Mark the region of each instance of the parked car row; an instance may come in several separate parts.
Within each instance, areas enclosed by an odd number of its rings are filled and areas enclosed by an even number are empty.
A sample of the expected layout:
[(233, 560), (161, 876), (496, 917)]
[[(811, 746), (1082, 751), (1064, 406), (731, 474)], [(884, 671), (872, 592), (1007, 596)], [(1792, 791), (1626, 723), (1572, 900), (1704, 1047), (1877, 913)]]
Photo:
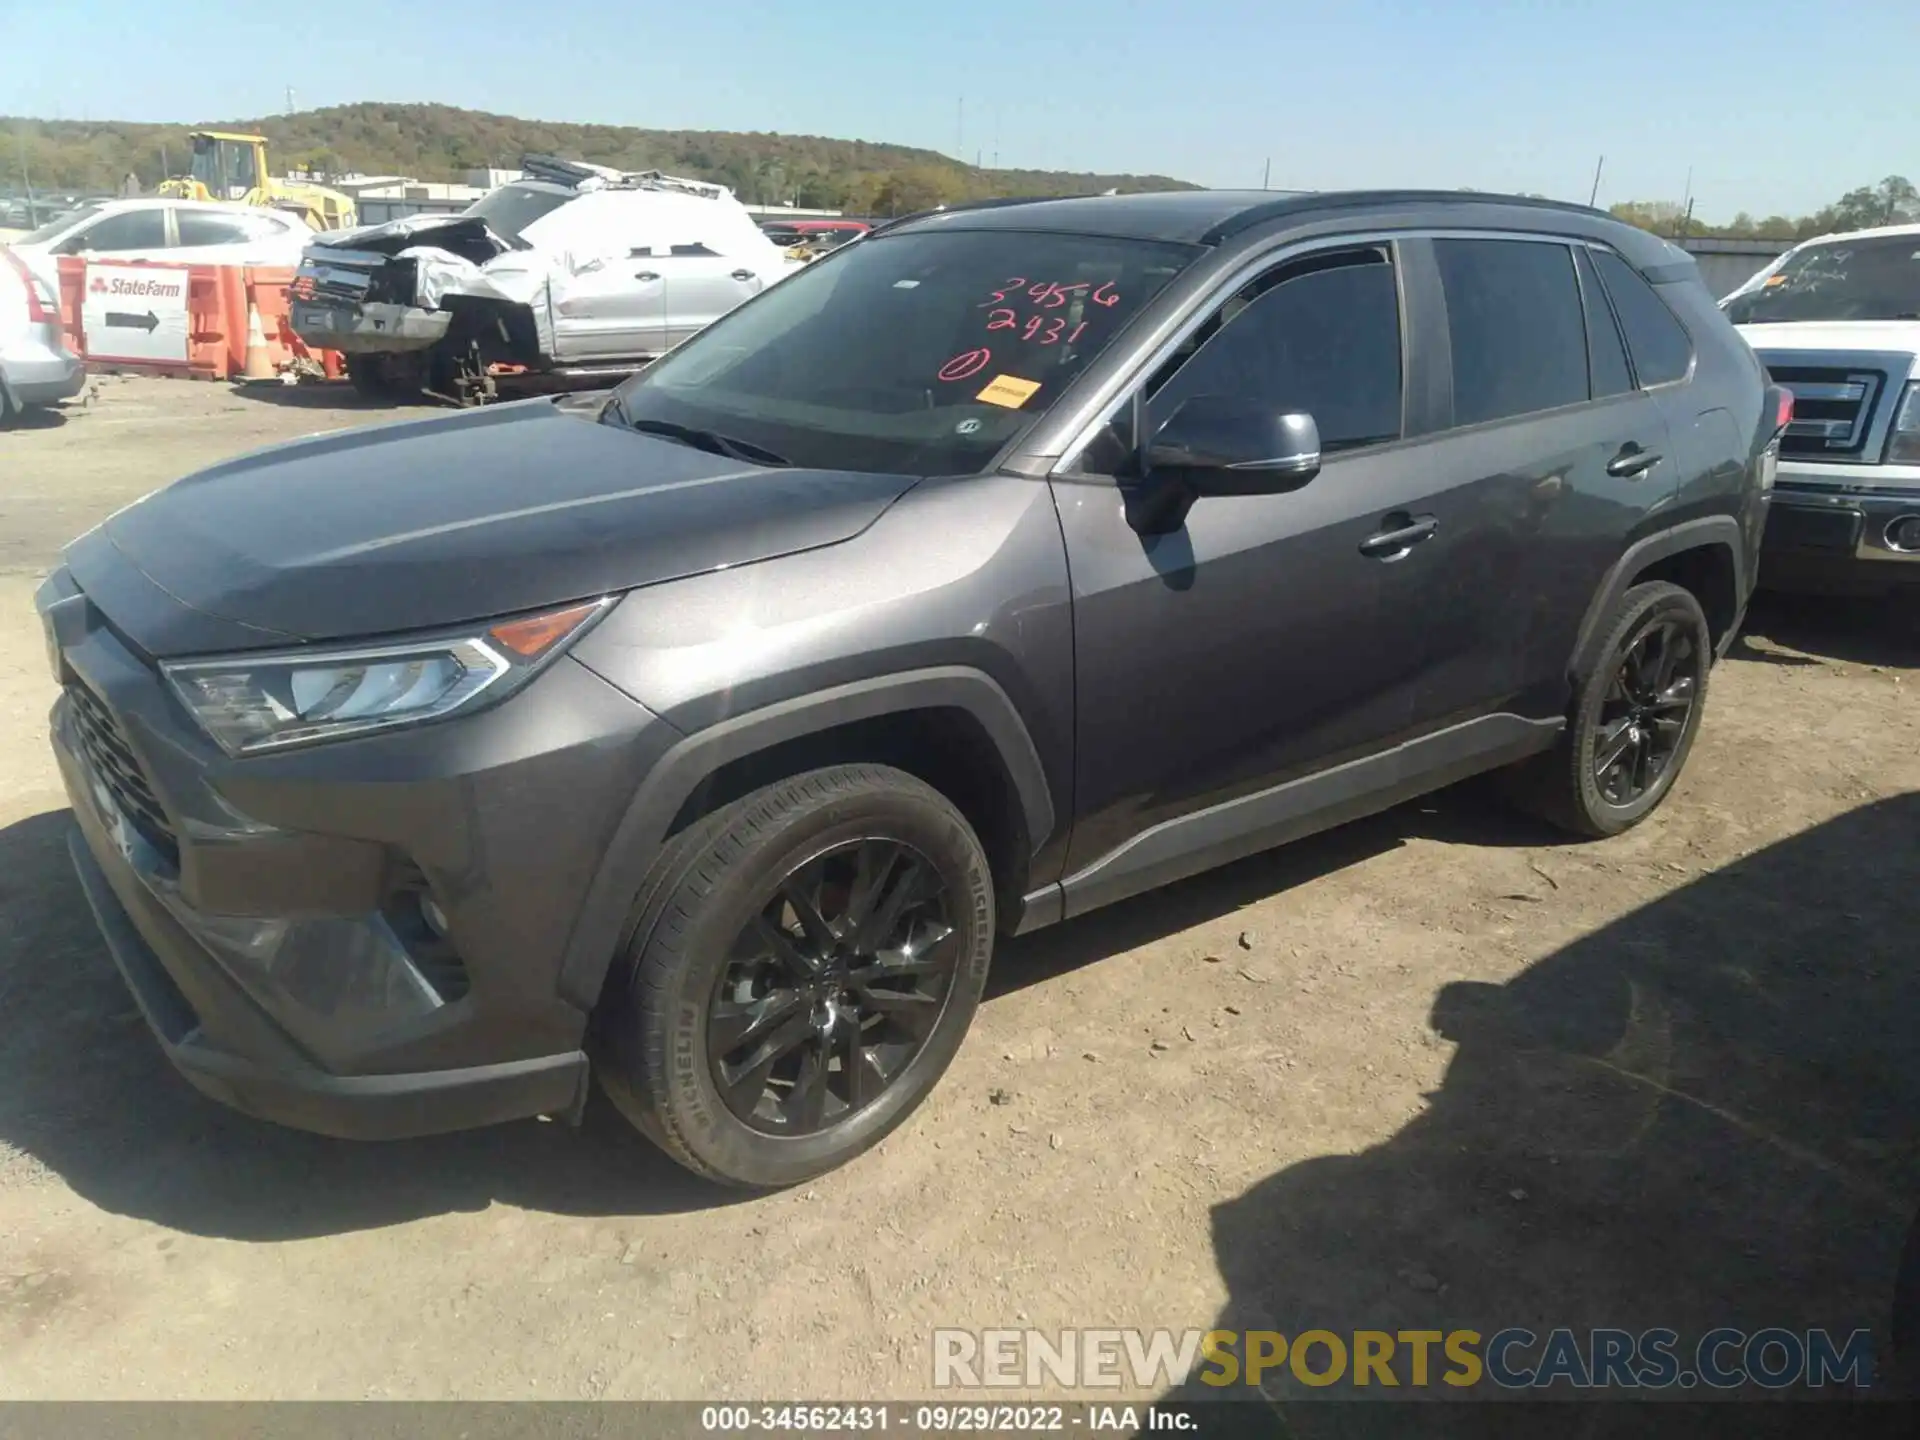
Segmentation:
[[(798, 1183), (872, 1147), (925, 1100), (963, 1041), (998, 937), (1040, 928), (1483, 771), (1499, 770), (1514, 798), (1578, 837), (1621, 833), (1665, 802), (1699, 735), (1713, 665), (1741, 625), (1790, 404), (1675, 247), (1591, 209), (1486, 195), (1179, 192), (963, 207), (882, 227), (731, 309), (616, 390), (315, 437), (229, 461), (118, 513), (74, 543), (37, 597), (60, 685), (52, 740), (79, 827), (72, 854), (108, 944), (168, 1056), (192, 1084), (252, 1114), (347, 1137), (400, 1137), (547, 1113), (579, 1117), (594, 1076), (641, 1131), (700, 1174), (748, 1187)], [(664, 274), (674, 243), (720, 235), (702, 198), (657, 188), (530, 181), (463, 223), (469, 249), (328, 243), (308, 272), (336, 315), (426, 315), (422, 286), (522, 311), (548, 351), (593, 257)]]

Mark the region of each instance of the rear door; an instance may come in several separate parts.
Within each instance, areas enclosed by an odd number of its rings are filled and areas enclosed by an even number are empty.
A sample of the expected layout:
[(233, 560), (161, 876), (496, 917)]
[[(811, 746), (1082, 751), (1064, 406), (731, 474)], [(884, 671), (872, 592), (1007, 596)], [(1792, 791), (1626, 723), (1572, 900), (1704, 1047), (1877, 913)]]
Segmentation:
[(1463, 720), (1503, 712), (1544, 720), (1565, 711), (1567, 661), (1588, 600), (1642, 514), (1671, 500), (1673, 480), (1661, 407), (1633, 385), (1619, 334), (1582, 245), (1554, 236), (1441, 235), (1407, 245), (1416, 306), (1442, 322), (1447, 341), (1435, 360), (1425, 464), (1398, 509), (1433, 526), (1431, 538), (1383, 570), (1384, 603), (1393, 617), (1396, 648), (1415, 660), (1403, 676), (1413, 734), (1431, 733)]
[(704, 243), (674, 244), (658, 266), (665, 278), (665, 344), (670, 347), (698, 332), (764, 288), (763, 276), (742, 260), (718, 254)]

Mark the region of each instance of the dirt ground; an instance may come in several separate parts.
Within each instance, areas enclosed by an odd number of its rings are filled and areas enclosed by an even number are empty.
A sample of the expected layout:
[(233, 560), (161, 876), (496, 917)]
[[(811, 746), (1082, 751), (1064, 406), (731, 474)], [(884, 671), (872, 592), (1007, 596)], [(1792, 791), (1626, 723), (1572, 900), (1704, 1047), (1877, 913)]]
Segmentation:
[(98, 941), (64, 853), (65, 808), (42, 732), (51, 697), (31, 593), (67, 538), (145, 492), (211, 460), (288, 436), (391, 416), (341, 394), (104, 379), (91, 404), (0, 437), (0, 1397), (920, 1397), (930, 1392), (933, 1327), (1270, 1326), (1281, 1329), (1773, 1325), (1885, 1331), (1888, 1291), (1920, 1185), (1920, 976), (1913, 963), (1920, 888), (1920, 631), (1882, 607), (1765, 602), (1714, 682), (1699, 749), (1670, 804), (1638, 831), (1602, 844), (1564, 844), (1468, 786), (1001, 948), (989, 998), (959, 1059), (924, 1112), (869, 1157), (807, 1188), (746, 1200), (687, 1178), (596, 1105), (582, 1133), (539, 1121), (428, 1141), (362, 1147), (276, 1130), (205, 1102), (167, 1069)]

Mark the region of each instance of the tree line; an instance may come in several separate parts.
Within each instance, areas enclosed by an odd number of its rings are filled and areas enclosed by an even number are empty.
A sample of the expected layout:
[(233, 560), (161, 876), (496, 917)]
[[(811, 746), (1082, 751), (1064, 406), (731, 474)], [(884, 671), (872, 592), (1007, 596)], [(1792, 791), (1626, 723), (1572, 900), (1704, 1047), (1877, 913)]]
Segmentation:
[[(980, 198), (1196, 188), (1167, 176), (985, 168), (916, 147), (786, 134), (682, 131), (535, 121), (442, 105), (366, 103), (198, 126), (0, 118), (13, 143), (0, 150), (0, 189), (80, 194), (118, 193), (130, 174), (144, 190), (188, 167), (192, 127), (266, 134), (276, 172), (398, 174), (425, 181), (460, 181), (476, 167), (516, 168), (526, 153), (553, 154), (631, 170), (658, 169), (728, 185), (745, 203), (839, 209), (862, 215), (896, 215)], [(1809, 216), (1756, 215), (1743, 211), (1719, 226), (1695, 218), (1679, 202), (1630, 201), (1612, 205), (1611, 214), (1662, 235), (1797, 240), (1828, 232), (1920, 219), (1920, 194), (1905, 177), (1895, 176), (1854, 189)]]
[(116, 193), (131, 174), (144, 189), (186, 170), (191, 154), (189, 135), (195, 127), (265, 134), (275, 172), (394, 174), (425, 181), (462, 181), (470, 170), (485, 167), (517, 168), (526, 153), (549, 154), (632, 170), (658, 169), (726, 185), (748, 204), (781, 204), (883, 215), (996, 196), (1195, 188), (1166, 176), (981, 168), (917, 147), (784, 134), (680, 131), (534, 121), (434, 104), (357, 104), (199, 126), (0, 118), (12, 142), (0, 150), (0, 186), (77, 194)]
[(1685, 207), (1675, 202), (1624, 202), (1610, 207), (1611, 215), (1668, 238), (1703, 237), (1800, 241), (1824, 234), (1920, 221), (1920, 191), (1903, 176), (1890, 176), (1875, 185), (1857, 187), (1809, 216), (1791, 217), (1777, 214), (1759, 218), (1743, 210), (1725, 225), (1710, 225), (1693, 218)]

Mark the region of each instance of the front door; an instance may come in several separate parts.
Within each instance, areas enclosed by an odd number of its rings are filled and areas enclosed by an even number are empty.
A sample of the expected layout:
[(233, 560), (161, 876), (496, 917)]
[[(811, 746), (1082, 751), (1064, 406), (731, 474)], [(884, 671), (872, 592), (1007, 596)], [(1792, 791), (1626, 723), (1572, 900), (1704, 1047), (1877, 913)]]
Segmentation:
[(621, 360), (664, 353), (665, 290), (664, 262), (643, 244), (618, 254), (572, 261), (572, 273), (551, 283), (555, 354), (562, 361)]
[[(1366, 546), (1424, 461), (1419, 445), (1403, 441), (1402, 326), (1393, 246), (1365, 245), (1284, 261), (1220, 305), (1173, 358), (1143, 382), (1144, 433), (1149, 435), (1189, 395), (1228, 394), (1314, 415), (1322, 436), (1323, 466), (1316, 478), (1288, 494), (1201, 498), (1174, 533), (1143, 538), (1127, 525), (1122, 502), (1133, 446), (1117, 441), (1090, 446), (1081, 475), (1056, 477), (1055, 488), (1070, 564), (1076, 631), (1076, 816), (1068, 872), (1099, 870), (1148, 830), (1388, 747), (1408, 723), (1406, 690), (1394, 683), (1406, 660), (1389, 649), (1399, 630), (1382, 614), (1382, 582), (1390, 567)], [(1114, 896), (1069, 897), (1073, 912)]]

